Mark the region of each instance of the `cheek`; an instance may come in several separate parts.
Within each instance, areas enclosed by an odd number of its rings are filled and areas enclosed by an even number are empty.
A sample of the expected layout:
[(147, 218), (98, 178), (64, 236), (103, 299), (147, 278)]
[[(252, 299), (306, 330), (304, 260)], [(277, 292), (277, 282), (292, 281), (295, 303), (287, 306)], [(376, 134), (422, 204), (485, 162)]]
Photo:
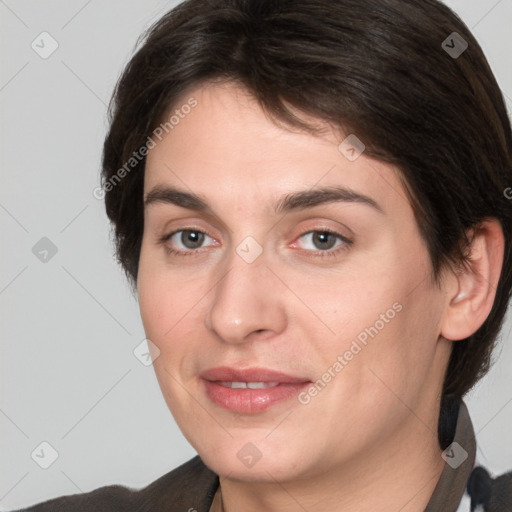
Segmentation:
[(166, 356), (167, 348), (165, 341), (170, 330), (176, 322), (174, 318), (176, 311), (175, 305), (172, 302), (173, 294), (169, 292), (162, 278), (162, 273), (157, 262), (154, 257), (152, 259), (150, 251), (145, 251), (143, 242), (143, 247), (141, 253), (139, 263), (137, 286), (138, 303), (146, 337), (152, 341), (160, 350), (160, 357), (154, 362), (155, 370), (161, 361)]
[(138, 271), (137, 288), (138, 302), (142, 320), (147, 337), (162, 342), (172, 331), (173, 327), (184, 314), (183, 310), (189, 301), (190, 289), (185, 282), (180, 283), (175, 279), (171, 279), (171, 273), (163, 264), (159, 251), (149, 247), (149, 242), (143, 238)]
[(319, 322), (309, 324), (311, 339), (315, 340), (317, 354), (321, 354), (321, 363), (316, 367), (320, 371), (330, 371), (340, 376), (335, 379), (339, 397), (358, 396), (369, 406), (375, 405), (386, 395), (393, 395), (380, 378), (392, 389), (405, 396), (415, 394), (427, 376), (435, 355), (438, 323), (440, 317), (439, 300), (428, 279), (429, 271), (428, 261), (421, 262), (419, 254), (414, 261), (395, 254), (393, 258), (381, 258), (377, 263), (365, 265), (365, 271), (358, 274), (331, 280), (330, 288), (338, 291), (321, 294), (312, 286), (308, 288), (309, 303), (333, 333), (321, 327), (326, 334), (320, 335)]
[(202, 338), (198, 331), (204, 327), (204, 302), (200, 300), (205, 294), (202, 280), (183, 278), (183, 271), (179, 278), (173, 273), (163, 268), (155, 261), (153, 265), (146, 259), (141, 258), (138, 277), (138, 299), (141, 317), (146, 335), (160, 350), (160, 355), (154, 362), (154, 367), (158, 377), (163, 379), (171, 384), (173, 380), (164, 372), (178, 372), (185, 381), (194, 374), (193, 361), (193, 355), (201, 348), (196, 346)]
[(169, 315), (167, 314), (172, 311), (171, 305), (166, 303), (169, 299), (169, 295), (162, 293), (162, 289), (159, 287), (158, 280), (153, 278), (143, 272), (139, 274), (138, 285), (138, 300), (142, 320), (147, 337), (156, 342), (162, 338), (165, 333), (171, 326)]
[(174, 416), (180, 413), (182, 403), (186, 403), (186, 395), (184, 396), (183, 384), (187, 382), (188, 378), (194, 375), (194, 371), (192, 354), (198, 352), (193, 349), (194, 339), (198, 339), (190, 331), (190, 322), (197, 323), (194, 313), (198, 315), (196, 310), (188, 305), (195, 302), (190, 297), (190, 291), (181, 287), (178, 293), (175, 286), (170, 286), (169, 279), (165, 279), (165, 273), (148, 271), (143, 261), (139, 268), (138, 291), (139, 307), (146, 337), (158, 347), (159, 353), (157, 358), (153, 362), (153, 367), (162, 392), (168, 406)]

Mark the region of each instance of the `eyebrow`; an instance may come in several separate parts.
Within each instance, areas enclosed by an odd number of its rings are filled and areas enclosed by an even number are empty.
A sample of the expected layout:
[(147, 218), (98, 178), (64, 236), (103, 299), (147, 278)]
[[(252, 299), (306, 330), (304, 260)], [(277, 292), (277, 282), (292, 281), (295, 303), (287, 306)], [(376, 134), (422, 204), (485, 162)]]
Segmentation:
[[(288, 194), (278, 200), (273, 209), (275, 214), (310, 208), (320, 205), (339, 202), (364, 204), (374, 209), (380, 213), (385, 214), (383, 210), (375, 200), (365, 195), (346, 188), (335, 186), (330, 186), (304, 191), (300, 191)], [(172, 204), (184, 208), (214, 215), (213, 211), (204, 198), (198, 195), (173, 187), (157, 185), (146, 196), (144, 202), (145, 208), (153, 204), (159, 203)]]

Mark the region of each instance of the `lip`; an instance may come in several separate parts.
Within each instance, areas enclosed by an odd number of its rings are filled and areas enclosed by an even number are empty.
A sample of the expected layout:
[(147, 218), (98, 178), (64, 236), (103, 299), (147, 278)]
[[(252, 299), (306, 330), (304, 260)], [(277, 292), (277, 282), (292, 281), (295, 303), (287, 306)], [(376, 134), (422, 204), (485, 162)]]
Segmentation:
[[(246, 414), (253, 414), (262, 412), (273, 406), (297, 396), (299, 392), (312, 383), (310, 380), (300, 377), (292, 376), (279, 371), (263, 368), (256, 368), (238, 369), (227, 367), (219, 367), (209, 369), (201, 373), (200, 376), (204, 391), (210, 400), (220, 407), (233, 411)], [(273, 387), (261, 389), (239, 388), (230, 388), (220, 385), (221, 381), (228, 382), (278, 382), (279, 384)]]
[(208, 369), (201, 373), (200, 377), (208, 381), (253, 382), (277, 382), (285, 384), (292, 384), (310, 382), (309, 379), (290, 375), (282, 372), (260, 367), (255, 367), (243, 369), (238, 369), (225, 366)]

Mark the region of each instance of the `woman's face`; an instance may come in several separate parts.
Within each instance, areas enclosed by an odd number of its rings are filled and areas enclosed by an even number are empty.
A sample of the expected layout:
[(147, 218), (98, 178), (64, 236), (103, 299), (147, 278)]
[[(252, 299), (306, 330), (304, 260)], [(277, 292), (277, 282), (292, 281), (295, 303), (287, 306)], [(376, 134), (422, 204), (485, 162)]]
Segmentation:
[(447, 295), (431, 283), (431, 266), (410, 205), (394, 169), (365, 155), (356, 139), (336, 136), (332, 130), (320, 137), (277, 127), (239, 86), (230, 84), (199, 87), (181, 99), (172, 126), (148, 153), (144, 186), (145, 220), (138, 278), (138, 295), (146, 336), (156, 346), (154, 367), (167, 404), (184, 435), (209, 467), (219, 474), (245, 480), (300, 479), (329, 470), (406, 453), (415, 441), (436, 435), (436, 403), (449, 354), (449, 343), (438, 339)]

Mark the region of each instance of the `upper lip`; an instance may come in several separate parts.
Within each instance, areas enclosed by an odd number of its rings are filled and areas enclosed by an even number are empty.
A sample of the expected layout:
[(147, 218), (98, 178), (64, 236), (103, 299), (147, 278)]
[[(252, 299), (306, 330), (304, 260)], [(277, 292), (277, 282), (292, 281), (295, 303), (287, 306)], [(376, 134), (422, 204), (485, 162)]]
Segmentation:
[(210, 381), (239, 382), (268, 382), (291, 383), (299, 383), (310, 382), (307, 379), (286, 374), (282, 372), (260, 367), (254, 367), (243, 369), (239, 369), (223, 366), (208, 369), (199, 375), (204, 379)]

